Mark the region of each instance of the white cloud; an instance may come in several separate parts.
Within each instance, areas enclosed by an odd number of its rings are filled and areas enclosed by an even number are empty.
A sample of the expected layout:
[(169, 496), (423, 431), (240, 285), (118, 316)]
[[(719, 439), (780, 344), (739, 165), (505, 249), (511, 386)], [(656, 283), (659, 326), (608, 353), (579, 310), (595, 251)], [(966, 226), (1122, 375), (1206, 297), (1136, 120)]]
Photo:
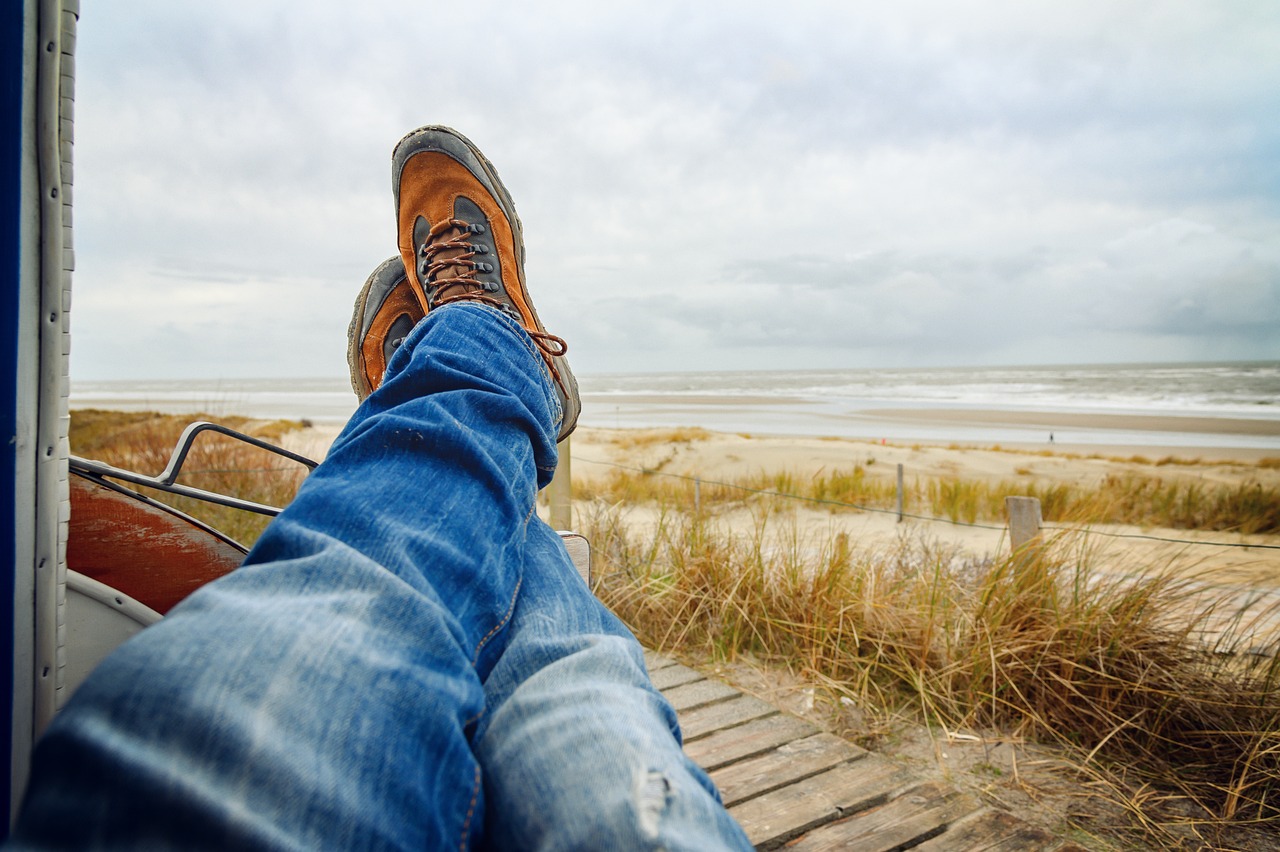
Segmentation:
[(1279, 324), (1280, 96), (1280, 11), (1265, 5), (1180, 2), (793, 4), (784, 15), (767, 3), (474, 3), (458, 11), (384, 3), (179, 4), (119, 0), (84, 11), (78, 44), (75, 376), (342, 374), (349, 303), (370, 268), (394, 252), (388, 154), (400, 134), (426, 121), (457, 125), (491, 155), (517, 199), (529, 244), (529, 276), (544, 320), (571, 341), (577, 371), (748, 366), (794, 367), (1215, 357), (1280, 357)]

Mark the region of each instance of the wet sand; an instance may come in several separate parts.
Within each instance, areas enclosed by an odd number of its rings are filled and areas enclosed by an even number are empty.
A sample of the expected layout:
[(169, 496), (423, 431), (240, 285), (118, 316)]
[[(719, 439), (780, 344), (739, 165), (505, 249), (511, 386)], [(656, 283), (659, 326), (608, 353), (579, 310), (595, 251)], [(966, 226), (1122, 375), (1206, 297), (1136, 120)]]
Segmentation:
[(1139, 432), (1180, 432), (1184, 433), (1265, 436), (1280, 438), (1280, 420), (1181, 416), (1165, 416), (1089, 413), (985, 410), (902, 409), (877, 409), (866, 412), (864, 416), (898, 421), (915, 420), (939, 424), (983, 424), (1035, 426), (1047, 429), (1074, 428), (1092, 430), (1125, 430)]
[(891, 443), (1044, 449), (1081, 454), (1132, 455), (1253, 461), (1280, 456), (1280, 418), (1191, 416), (1163, 412), (1139, 413), (1079, 412), (952, 408), (850, 407), (845, 401), (828, 403), (795, 397), (631, 394), (586, 394), (580, 425), (605, 428), (664, 428), (701, 427), (720, 432), (779, 437), (790, 436), (833, 437)]

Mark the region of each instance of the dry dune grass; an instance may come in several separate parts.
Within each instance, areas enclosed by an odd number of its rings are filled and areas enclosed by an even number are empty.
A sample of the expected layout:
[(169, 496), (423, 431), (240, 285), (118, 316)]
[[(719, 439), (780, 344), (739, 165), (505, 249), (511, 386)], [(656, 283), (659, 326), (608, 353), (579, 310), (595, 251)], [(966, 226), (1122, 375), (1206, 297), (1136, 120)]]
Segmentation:
[(636, 528), (618, 507), (599, 501), (579, 508), (583, 528), (593, 543), (599, 596), (650, 646), (694, 657), (728, 660), (746, 656), (784, 666), (847, 697), (871, 714), (903, 714), (951, 730), (997, 731), (1054, 746), (1065, 752), (1092, 796), (1109, 800), (1130, 816), (1129, 837), (1161, 845), (1229, 848), (1251, 833), (1265, 849), (1280, 826), (1280, 663), (1272, 656), (1252, 656), (1244, 650), (1270, 641), (1271, 612), (1222, 613), (1226, 602), (1156, 570), (1121, 577), (1096, 571), (1090, 546), (1078, 536), (1062, 536), (1033, 549), (1001, 558), (971, 559), (918, 538), (878, 552), (861, 552), (842, 533), (806, 538), (779, 516), (771, 501), (757, 497), (755, 525), (748, 531), (725, 528), (712, 511), (671, 500), (660, 504), (656, 522)]
[[(267, 441), (278, 441), (282, 435), (303, 425), (292, 421), (259, 422), (240, 417), (210, 417), (202, 415), (167, 415), (150, 412), (119, 412), (88, 409), (72, 412), (69, 434), (72, 453), (141, 474), (156, 475), (163, 471), (185, 426), (197, 420), (209, 420)], [(307, 471), (305, 467), (268, 452), (216, 433), (204, 433), (197, 438), (183, 467), (179, 483), (280, 508), (292, 500)], [(143, 487), (137, 489), (210, 525), (244, 545), (252, 545), (271, 518)]]
[[(904, 511), (960, 522), (1003, 521), (1007, 496), (1038, 497), (1046, 522), (1069, 524), (1122, 524), (1146, 527), (1224, 531), (1246, 534), (1280, 533), (1280, 487), (1251, 479), (1229, 483), (1152, 476), (1137, 472), (1107, 473), (1098, 483), (1083, 483), (1020, 478), (992, 480), (957, 475), (908, 477), (904, 482)], [(687, 475), (666, 474), (661, 463), (641, 469), (614, 468), (601, 475), (575, 484), (575, 497), (615, 503), (661, 499), (682, 500), (692, 495), (710, 505), (735, 501), (750, 493), (769, 492), (821, 503), (838, 509), (840, 504), (887, 509), (896, 505), (896, 483), (887, 477), (872, 475), (868, 465), (859, 464), (807, 473), (783, 469), (703, 480)], [(650, 435), (651, 443), (659, 444), (658, 436)]]

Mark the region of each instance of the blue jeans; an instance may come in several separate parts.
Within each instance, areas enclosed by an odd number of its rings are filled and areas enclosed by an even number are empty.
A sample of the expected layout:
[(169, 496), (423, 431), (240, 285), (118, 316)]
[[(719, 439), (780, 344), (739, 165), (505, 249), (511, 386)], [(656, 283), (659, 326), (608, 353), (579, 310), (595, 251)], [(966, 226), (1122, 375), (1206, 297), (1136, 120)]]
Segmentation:
[(555, 471), (559, 403), (533, 342), (513, 321), (486, 306), (462, 303), (430, 312), (392, 359), (384, 385), (362, 405), (287, 510), (272, 523), (239, 570), (203, 588), (107, 659), (80, 688), (38, 745), (26, 801), (11, 842), (15, 848), (467, 849), (472, 848), (690, 849), (750, 848), (705, 775), (682, 754), (675, 713), (648, 680), (640, 647), (624, 626), (595, 599), (574, 569), (558, 536), (534, 515), (535, 495)]

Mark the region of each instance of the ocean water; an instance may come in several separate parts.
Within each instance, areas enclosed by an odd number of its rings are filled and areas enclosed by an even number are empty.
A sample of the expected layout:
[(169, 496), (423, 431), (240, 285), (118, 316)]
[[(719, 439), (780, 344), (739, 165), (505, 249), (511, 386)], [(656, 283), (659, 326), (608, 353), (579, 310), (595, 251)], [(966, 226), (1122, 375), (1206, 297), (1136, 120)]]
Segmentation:
[(839, 400), (861, 408), (955, 408), (1180, 415), (1280, 419), (1280, 362), (1219, 364), (1170, 364), (802, 371), (723, 372), (672, 374), (619, 374), (581, 377), (582, 391), (601, 398), (630, 395), (756, 397), (831, 402)]
[[(1033, 443), (1047, 440), (1046, 430), (1038, 425), (1004, 426), (927, 422), (884, 412), (937, 411), (991, 411), (1213, 418), (1223, 421), (1225, 430), (1178, 431), (1173, 429), (1058, 428), (1058, 443), (1151, 446), (1208, 446), (1280, 449), (1280, 362), (1165, 364), (854, 370), (639, 373), (579, 376), (584, 404), (582, 424), (607, 427), (692, 426), (740, 432), (989, 443)], [(342, 423), (354, 410), (357, 402), (345, 378), (72, 382), (71, 408), (103, 408), (312, 420), (317, 423)], [(1225, 427), (1232, 420), (1254, 421), (1251, 435)]]

